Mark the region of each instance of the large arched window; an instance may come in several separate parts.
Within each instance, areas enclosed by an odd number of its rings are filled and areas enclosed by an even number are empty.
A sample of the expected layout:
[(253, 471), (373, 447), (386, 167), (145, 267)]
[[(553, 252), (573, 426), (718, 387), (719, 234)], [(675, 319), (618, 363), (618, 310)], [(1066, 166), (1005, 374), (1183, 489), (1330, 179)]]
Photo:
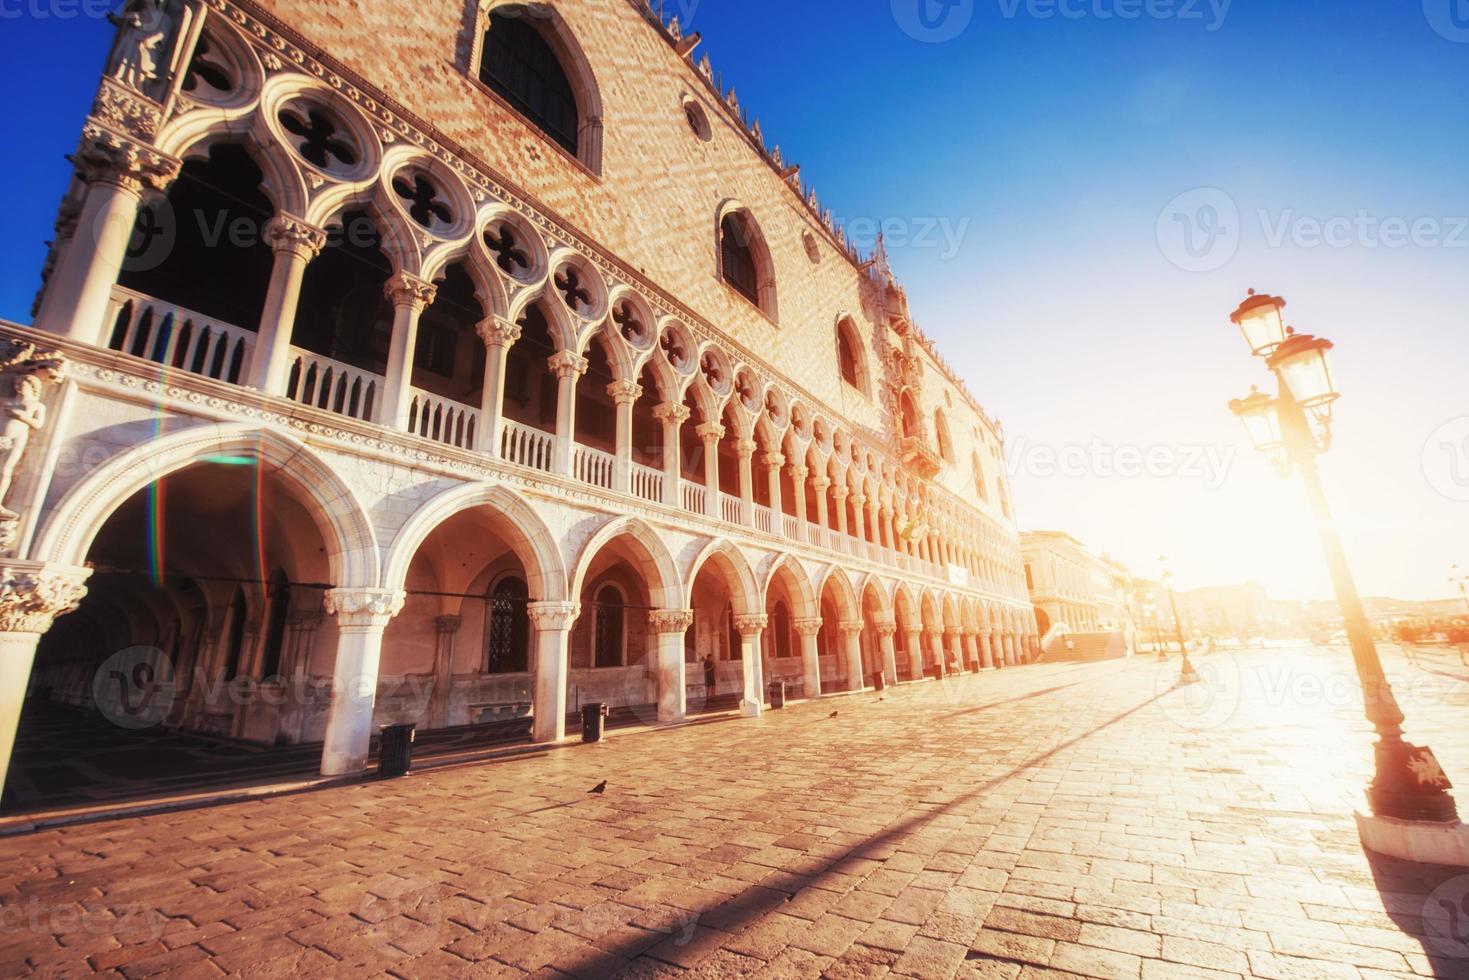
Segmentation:
[(480, 79), (553, 140), (574, 156), (578, 154), (580, 118), (574, 87), (554, 50), (523, 9), (517, 6), (492, 13), (484, 38), (480, 70)]
[(624, 648), (625, 599), (620, 590), (609, 583), (597, 591), (595, 601), (594, 667), (621, 667), (625, 663)]
[(941, 408), (935, 410), (935, 429), (940, 455), (947, 462), (954, 463), (955, 457), (951, 435), (944, 412)]
[(902, 426), (902, 433), (904, 437), (917, 437), (919, 433), (918, 418), (916, 408), (910, 392), (904, 391), (900, 398), (900, 414)]
[(487, 598), (488, 614), (487, 618), (484, 672), (489, 674), (520, 673), (528, 671), (529, 649), (528, 590), (526, 582), (517, 576), (506, 576), (495, 585)]
[(732, 288), (772, 319), (776, 316), (775, 281), (771, 256), (761, 231), (748, 210), (741, 208), (734, 208), (722, 213), (719, 224), (719, 272), (722, 279)]
[(852, 322), (849, 318), (844, 317), (838, 321), (836, 332), (838, 358), (840, 371), (843, 380), (866, 395), (869, 391), (866, 381), (865, 363), (860, 339)]
[(977, 493), (980, 500), (988, 502), (989, 498), (987, 483), (979, 454), (975, 453), (972, 460), (973, 466), (973, 477)]

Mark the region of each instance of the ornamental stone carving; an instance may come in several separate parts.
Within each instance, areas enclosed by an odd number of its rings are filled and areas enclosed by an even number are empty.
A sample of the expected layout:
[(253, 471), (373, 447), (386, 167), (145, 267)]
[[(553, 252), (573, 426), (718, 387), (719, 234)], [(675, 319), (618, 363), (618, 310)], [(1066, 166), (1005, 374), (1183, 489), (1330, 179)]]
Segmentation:
[(823, 625), (823, 620), (819, 618), (804, 618), (795, 620), (793, 625), (798, 634), (804, 637), (815, 636), (819, 633)]
[(648, 613), (648, 621), (650, 630), (657, 634), (663, 635), (684, 633), (693, 624), (693, 612), (689, 610), (655, 610)]
[(9, 547), (13, 542), (17, 513), (5, 507), (16, 472), (33, 432), (41, 429), (45, 424), (46, 410), (43, 399), (46, 386), (60, 382), (65, 376), (66, 361), (58, 352), (38, 351), (33, 343), (11, 339), (0, 342), (0, 423), (4, 424), (0, 432), (0, 546)]
[(165, 191), (178, 173), (181, 161), (139, 143), (129, 140), (90, 122), (84, 127), (82, 141), (72, 161), (80, 177), (88, 183), (110, 183), (137, 194), (146, 189)]
[(165, 0), (130, 0), (119, 14), (107, 14), (109, 21), (120, 29), (113, 49), (109, 72), (111, 78), (133, 90), (142, 94), (159, 75), (159, 62), (163, 47), (172, 27), (172, 21)]
[(545, 601), (527, 604), (527, 615), (537, 631), (550, 631), (565, 632), (570, 630), (580, 614), (580, 604), (569, 602)]
[(149, 98), (144, 97), (108, 78), (104, 78), (93, 105), (92, 117), (102, 125), (142, 140), (153, 140), (162, 122), (162, 112), (158, 104)]
[(387, 298), (398, 307), (408, 306), (420, 312), (433, 303), (437, 291), (434, 285), (406, 272), (399, 272), (391, 277), (384, 286), (384, 291)]
[(324, 607), (327, 613), (336, 617), (339, 627), (364, 629), (373, 628), (383, 628), (402, 610), (407, 594), (400, 590), (340, 588), (327, 591), (324, 597)]
[(522, 334), (522, 328), (517, 324), (507, 319), (500, 317), (492, 317), (480, 322), (477, 326), (477, 331), (482, 341), (489, 347), (509, 347), (519, 340)]
[(665, 402), (654, 407), (654, 417), (658, 420), (664, 422), (671, 422), (680, 425), (687, 421), (691, 416), (691, 410), (681, 403)]
[(634, 382), (623, 380), (613, 382), (606, 387), (608, 393), (617, 405), (629, 405), (635, 403), (644, 393), (643, 387)]
[(768, 627), (768, 616), (764, 614), (752, 614), (735, 616), (733, 622), (735, 629), (743, 637), (748, 637), (759, 633)]
[(898, 628), (896, 622), (880, 622), (875, 625), (876, 631), (880, 637), (887, 638), (893, 637), (897, 632)]
[(859, 621), (849, 621), (840, 623), (840, 630), (843, 635), (849, 638), (859, 636), (864, 628), (863, 622)]
[(74, 611), (87, 592), (86, 581), (91, 574), (91, 569), (49, 566), (42, 562), (9, 561), (0, 563), (0, 632), (45, 633), (57, 617)]
[(275, 252), (293, 252), (308, 260), (316, 257), (327, 245), (327, 232), (283, 211), (270, 219), (265, 228), (265, 240)]
[(548, 358), (548, 365), (559, 381), (565, 380), (569, 377), (579, 377), (585, 374), (590, 364), (587, 359), (568, 349), (560, 351)]

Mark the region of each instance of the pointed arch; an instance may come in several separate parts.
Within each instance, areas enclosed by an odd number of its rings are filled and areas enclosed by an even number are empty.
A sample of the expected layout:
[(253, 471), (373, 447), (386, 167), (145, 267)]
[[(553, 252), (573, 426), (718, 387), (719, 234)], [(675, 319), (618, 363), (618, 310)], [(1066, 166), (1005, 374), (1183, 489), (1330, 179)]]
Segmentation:
[(762, 604), (768, 603), (771, 590), (778, 577), (785, 582), (788, 590), (800, 607), (792, 611), (795, 618), (813, 618), (819, 616), (819, 605), (808, 574), (798, 560), (788, 553), (783, 553), (776, 560), (767, 573), (761, 590)]
[(735, 199), (728, 199), (720, 204), (716, 214), (716, 276), (754, 305), (772, 321), (778, 321), (777, 287), (774, 261), (766, 238), (749, 207)]
[(844, 621), (854, 622), (860, 620), (861, 608), (858, 598), (850, 579), (845, 570), (840, 565), (830, 565), (822, 578), (817, 594), (824, 598), (827, 593), (827, 587), (831, 588), (838, 607), (838, 613)]
[(309, 505), (308, 510), (330, 552), (327, 558), (335, 586), (342, 588), (372, 588), (379, 584), (379, 550), (370, 519), (355, 492), (303, 442), (281, 432), (239, 424), (206, 424), (148, 441), (107, 462), (68, 491), (40, 531), (32, 553), (38, 559), (73, 566), (82, 565), (92, 543), (108, 516), (142, 489), (171, 474), (221, 456), (248, 456), (287, 482)]
[(571, 597), (581, 596), (590, 564), (606, 546), (620, 539), (626, 539), (643, 575), (651, 600), (656, 607), (662, 609), (683, 609), (684, 591), (677, 567), (666, 545), (653, 528), (640, 518), (622, 517), (612, 519), (601, 527), (584, 545), (574, 565), (569, 588)]
[(685, 608), (693, 608), (693, 588), (700, 572), (706, 564), (712, 562), (724, 571), (731, 586), (731, 598), (737, 615), (757, 615), (763, 611), (763, 591), (758, 587), (752, 567), (743, 552), (732, 542), (724, 537), (710, 541), (698, 555), (690, 568), (687, 578), (687, 598)]
[(445, 491), (424, 504), (404, 523), (388, 550), (381, 579), (387, 588), (403, 589), (412, 560), (430, 534), (448, 519), (464, 511), (486, 507), (503, 520), (506, 540), (525, 570), (530, 598), (541, 601), (559, 601), (567, 598), (566, 573), (560, 550), (551, 532), (534, 508), (516, 492), (502, 485), (470, 484)]
[(869, 597), (875, 598), (879, 617), (886, 622), (894, 622), (894, 608), (891, 599), (874, 573), (869, 573), (863, 577), (856, 590), (864, 609)]

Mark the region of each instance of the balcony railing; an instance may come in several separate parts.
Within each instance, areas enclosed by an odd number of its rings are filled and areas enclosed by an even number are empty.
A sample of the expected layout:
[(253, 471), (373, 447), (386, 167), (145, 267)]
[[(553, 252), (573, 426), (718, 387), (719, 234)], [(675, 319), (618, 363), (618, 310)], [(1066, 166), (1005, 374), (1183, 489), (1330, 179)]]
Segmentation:
[[(253, 332), (119, 286), (112, 290), (108, 321), (112, 326), (108, 348), (174, 369), (233, 384), (248, 384), (256, 336)], [(297, 403), (371, 423), (379, 423), (386, 380), (380, 375), (295, 346), (289, 348), (286, 396)], [(741, 496), (718, 492), (717, 517), (730, 524), (745, 526), (747, 515), (755, 531), (887, 565), (937, 579), (946, 579), (947, 567), (871, 541), (756, 504), (748, 516)], [(407, 419), (400, 423), (411, 434), (471, 452), (478, 447), (481, 427), (487, 423), (478, 408), (411, 387)], [(557, 467), (557, 440), (555, 434), (502, 417), (497, 450), (504, 462), (546, 472)], [(618, 492), (616, 456), (605, 451), (575, 444), (570, 447), (570, 477), (609, 492)], [(664, 470), (630, 462), (626, 488), (632, 496), (658, 505), (669, 501)], [(699, 481), (679, 480), (677, 503), (694, 516), (708, 514), (709, 492)], [(1001, 594), (1018, 594), (1001, 583), (996, 588)]]
[(614, 485), (613, 481), (616, 459), (614, 455), (597, 449), (580, 445), (574, 445), (572, 457), (573, 474), (577, 480), (610, 490)]
[(254, 332), (146, 296), (120, 286), (114, 286), (108, 322), (114, 324), (108, 347), (162, 364), (231, 383), (240, 383), (249, 366), (255, 339)]
[(291, 347), (291, 365), (287, 388), (287, 397), (300, 403), (366, 421), (373, 421), (383, 382), (381, 376), (303, 349)]
[(476, 408), (414, 388), (412, 392), (409, 417), (409, 430), (418, 435), (464, 449), (474, 449), (480, 414)]
[(740, 497), (721, 492), (720, 497), (720, 511), (723, 521), (734, 524), (742, 524), (742, 501)]
[(652, 502), (662, 502), (664, 498), (665, 475), (662, 471), (634, 462), (631, 466), (631, 490), (634, 495), (644, 500)]
[(686, 481), (681, 484), (681, 492), (683, 509), (691, 513), (702, 514), (706, 513), (706, 502), (707, 496), (706, 487)]
[(554, 435), (543, 431), (505, 418), (502, 422), (501, 445), (501, 458), (508, 462), (543, 471), (550, 471), (553, 463)]

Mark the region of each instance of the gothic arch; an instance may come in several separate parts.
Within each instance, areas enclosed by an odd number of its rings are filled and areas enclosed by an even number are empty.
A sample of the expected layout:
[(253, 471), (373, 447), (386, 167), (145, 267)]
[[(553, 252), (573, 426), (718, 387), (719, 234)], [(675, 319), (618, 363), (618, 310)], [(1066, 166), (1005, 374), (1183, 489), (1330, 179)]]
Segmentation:
[(560, 601), (567, 597), (565, 569), (559, 549), (551, 532), (532, 506), (514, 491), (504, 486), (485, 484), (470, 484), (445, 491), (426, 502), (404, 524), (388, 549), (382, 579), (387, 588), (402, 589), (411, 563), (428, 536), (445, 521), (464, 511), (486, 506), (503, 520), (507, 531), (506, 542), (516, 554), (525, 570), (528, 589), (533, 600)]
[(773, 257), (766, 238), (751, 210), (737, 199), (726, 199), (717, 209), (715, 221), (715, 237), (716, 277), (723, 282), (727, 282), (724, 254), (724, 245), (727, 231), (735, 231), (740, 237), (740, 244), (747, 248), (754, 266), (754, 296), (750, 299), (771, 321), (778, 321), (777, 284)]
[(762, 590), (758, 587), (753, 570), (743, 552), (732, 542), (724, 538), (712, 540), (701, 552), (691, 567), (687, 579), (687, 608), (692, 608), (692, 592), (700, 570), (710, 561), (723, 565), (733, 584), (738, 585), (738, 594), (732, 597), (738, 615), (756, 615), (763, 611)]
[(760, 592), (763, 606), (768, 602), (772, 586), (778, 577), (783, 577), (791, 587), (792, 598), (798, 603), (798, 608), (791, 610), (794, 618), (813, 618), (819, 616), (819, 606), (809, 576), (803, 566), (790, 553), (783, 553), (776, 560), (767, 574)]
[(653, 528), (640, 518), (624, 517), (613, 519), (601, 527), (584, 545), (575, 563), (569, 591), (573, 597), (580, 596), (590, 564), (605, 546), (620, 538), (628, 539), (653, 604), (660, 609), (683, 609), (684, 591), (677, 567), (666, 545)]
[(329, 549), (328, 562), (336, 588), (372, 588), (379, 583), (379, 550), (369, 518), (354, 491), (304, 443), (284, 433), (243, 424), (207, 424), (163, 436), (129, 450), (106, 463), (69, 490), (38, 535), (32, 554), (39, 560), (74, 566), (82, 565), (94, 539), (108, 517), (135, 494), (166, 476), (218, 456), (235, 455), (254, 457), (299, 492)]

